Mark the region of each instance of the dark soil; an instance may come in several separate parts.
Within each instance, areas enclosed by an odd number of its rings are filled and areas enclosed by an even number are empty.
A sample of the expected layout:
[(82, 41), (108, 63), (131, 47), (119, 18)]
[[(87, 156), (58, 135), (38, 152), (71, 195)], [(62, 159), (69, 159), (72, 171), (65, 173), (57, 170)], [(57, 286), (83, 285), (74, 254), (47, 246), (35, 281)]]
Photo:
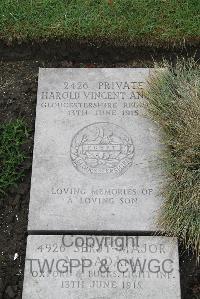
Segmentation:
[[(38, 67), (130, 67), (153, 66), (153, 59), (149, 56), (145, 59), (130, 60), (125, 63), (113, 63), (113, 57), (110, 61), (105, 61), (102, 56), (97, 63), (92, 62), (88, 57), (85, 57), (82, 62), (74, 62), (79, 60), (70, 61), (68, 60), (55, 60), (50, 61), (38, 60), (5, 61), (0, 63), (0, 122), (5, 122), (20, 117), (24, 118), (31, 133), (25, 148), (27, 155), (27, 159), (21, 166), (24, 170), (24, 176), (17, 187), (13, 187), (9, 189), (7, 195), (0, 199), (0, 244), (1, 248), (0, 253), (0, 299), (16, 298), (20, 299), (22, 295), (23, 276), (27, 233), (27, 223), (29, 200), (30, 181), (31, 173), (33, 142), (37, 85)], [(180, 261), (181, 277), (182, 299), (195, 299), (200, 298), (200, 288), (199, 284), (200, 278), (200, 271), (196, 264), (194, 256), (188, 252), (184, 252), (180, 245)]]
[(176, 60), (177, 56), (186, 57), (190, 57), (195, 56), (198, 60), (200, 57), (200, 42), (192, 40), (192, 45), (187, 43), (174, 46), (170, 45), (169, 46), (165, 45), (156, 48), (155, 45), (137, 46), (139, 45), (119, 46), (113, 45), (109, 40), (107, 41), (92, 42), (85, 40), (78, 41), (70, 40), (50, 40), (42, 41), (24, 42), (20, 43), (16, 41), (12, 41), (10, 45), (6, 44), (3, 40), (0, 40), (0, 55), (1, 59), (7, 60), (28, 59), (47, 59), (45, 58), (52, 59), (72, 61), (79, 63), (95, 61), (101, 63), (110, 65), (114, 63), (119, 63), (123, 62), (127, 64), (127, 61), (132, 60), (133, 56), (136, 63), (140, 61), (140, 65), (146, 63), (152, 63), (153, 60), (159, 61), (165, 58), (172, 61)]

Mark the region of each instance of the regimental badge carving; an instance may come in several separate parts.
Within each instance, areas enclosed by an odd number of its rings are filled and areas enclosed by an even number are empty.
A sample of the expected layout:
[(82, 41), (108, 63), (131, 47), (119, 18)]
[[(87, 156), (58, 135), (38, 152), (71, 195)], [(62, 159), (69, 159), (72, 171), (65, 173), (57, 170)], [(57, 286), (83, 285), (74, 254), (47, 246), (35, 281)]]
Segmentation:
[(134, 147), (132, 139), (129, 135), (124, 129), (117, 125), (111, 123), (105, 122), (101, 122), (97, 123), (94, 123), (87, 126), (82, 129), (76, 134), (72, 140), (71, 145), (71, 159), (74, 166), (79, 172), (92, 178), (103, 179), (109, 178), (113, 178), (121, 175), (126, 172), (128, 168), (132, 165), (134, 156)]

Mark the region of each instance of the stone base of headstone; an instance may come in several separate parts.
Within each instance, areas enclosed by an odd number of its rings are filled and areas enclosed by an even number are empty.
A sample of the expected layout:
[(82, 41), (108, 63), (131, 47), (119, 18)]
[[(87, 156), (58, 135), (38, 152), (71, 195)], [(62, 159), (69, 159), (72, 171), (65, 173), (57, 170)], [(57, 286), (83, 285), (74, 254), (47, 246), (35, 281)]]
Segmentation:
[(117, 236), (63, 235), (33, 235), (28, 237), (23, 296), (23, 299), (89, 299), (180, 299), (179, 266), (177, 240), (169, 237), (147, 236)]

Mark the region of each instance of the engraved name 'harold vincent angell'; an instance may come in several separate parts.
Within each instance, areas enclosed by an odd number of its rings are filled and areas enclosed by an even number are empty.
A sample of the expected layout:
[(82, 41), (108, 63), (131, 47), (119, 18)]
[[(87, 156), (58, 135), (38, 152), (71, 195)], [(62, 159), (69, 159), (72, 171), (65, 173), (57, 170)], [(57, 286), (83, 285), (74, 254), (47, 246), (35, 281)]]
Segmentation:
[(91, 178), (107, 178), (118, 176), (124, 173), (132, 164), (134, 153), (134, 149), (133, 142), (130, 136), (120, 127), (116, 125), (106, 122), (108, 123), (95, 123), (85, 127), (76, 134), (72, 141), (71, 148), (71, 156), (72, 162), (77, 170), (84, 174), (91, 176)]
[(146, 115), (145, 108), (147, 104), (144, 95), (144, 90), (146, 82), (153, 70), (145, 69), (75, 69), (40, 69), (39, 73), (33, 160), (28, 230), (32, 231), (37, 230), (83, 230), (100, 230), (153, 231), (157, 229), (155, 225), (158, 210), (161, 205), (160, 186), (163, 180), (163, 175), (157, 164), (158, 153), (161, 147), (157, 128)]

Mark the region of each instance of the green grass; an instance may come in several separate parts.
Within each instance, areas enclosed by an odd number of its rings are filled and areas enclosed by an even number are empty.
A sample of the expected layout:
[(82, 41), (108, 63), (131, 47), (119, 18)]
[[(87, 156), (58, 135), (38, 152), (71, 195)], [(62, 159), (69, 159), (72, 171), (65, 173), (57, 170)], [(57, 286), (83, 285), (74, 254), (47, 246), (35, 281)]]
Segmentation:
[(183, 60), (178, 62), (174, 69), (169, 65), (165, 64), (166, 70), (157, 72), (151, 79), (146, 92), (149, 105), (149, 113), (153, 120), (161, 127), (163, 134), (163, 142), (166, 146), (161, 161), (166, 172), (167, 178), (163, 188), (163, 195), (165, 200), (161, 210), (160, 219), (161, 226), (172, 236), (177, 236), (184, 241), (187, 247), (193, 249), (197, 254), (200, 253), (200, 66), (193, 61), (185, 61)]
[(23, 41), (36, 41), (57, 38), (62, 39), (98, 42), (105, 41), (121, 45), (152, 45), (156, 46), (163, 45), (182, 45), (186, 42), (194, 43), (200, 41), (200, 0), (1, 0), (0, 5), (0, 38), (9, 43), (16, 40)]
[(23, 175), (23, 171), (19, 168), (25, 158), (25, 153), (21, 146), (27, 141), (28, 134), (25, 123), (20, 119), (6, 123), (0, 125), (0, 194), (5, 193), (8, 188), (15, 185), (19, 179)]

